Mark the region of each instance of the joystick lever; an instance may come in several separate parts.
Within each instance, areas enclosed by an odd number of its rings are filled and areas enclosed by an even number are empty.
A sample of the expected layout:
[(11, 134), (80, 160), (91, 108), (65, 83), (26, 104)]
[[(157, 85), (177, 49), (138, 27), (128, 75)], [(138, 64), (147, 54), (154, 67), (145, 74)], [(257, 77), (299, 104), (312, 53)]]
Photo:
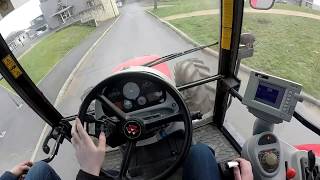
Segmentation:
[(309, 152), (308, 150), (308, 169), (310, 173), (311, 171), (311, 174), (314, 170), (315, 166), (315, 155), (311, 149)]
[(318, 180), (320, 179), (320, 175), (318, 167), (316, 165), (316, 158), (314, 153), (311, 149), (309, 152), (308, 150), (308, 166), (309, 167), (305, 168), (306, 179), (309, 180)]

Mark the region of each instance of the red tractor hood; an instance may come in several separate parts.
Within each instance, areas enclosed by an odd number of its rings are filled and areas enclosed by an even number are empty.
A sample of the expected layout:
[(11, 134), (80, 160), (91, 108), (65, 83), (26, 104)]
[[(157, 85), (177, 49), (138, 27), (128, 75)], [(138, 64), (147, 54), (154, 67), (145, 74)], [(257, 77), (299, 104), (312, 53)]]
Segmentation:
[[(120, 71), (124, 69), (128, 68), (131, 66), (140, 66), (147, 63), (157, 59), (161, 57), (157, 55), (147, 55), (149, 56), (144, 56), (131, 59), (128, 60), (123, 63), (119, 64), (119, 65), (112, 69), (112, 72), (115, 72)], [(151, 67), (161, 72), (171, 79), (171, 73), (170, 69), (166, 63), (164, 63)]]

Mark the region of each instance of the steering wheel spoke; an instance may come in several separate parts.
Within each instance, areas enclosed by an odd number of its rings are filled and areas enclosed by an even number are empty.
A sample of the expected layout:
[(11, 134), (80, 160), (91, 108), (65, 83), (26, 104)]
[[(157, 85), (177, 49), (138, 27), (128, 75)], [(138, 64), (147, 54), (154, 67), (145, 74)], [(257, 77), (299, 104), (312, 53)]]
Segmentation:
[(146, 130), (147, 130), (159, 127), (162, 125), (167, 124), (174, 122), (183, 122), (183, 116), (179, 111), (178, 113), (172, 114), (164, 117), (160, 117), (160, 119), (157, 119), (159, 118), (146, 122), (145, 121), (145, 126)]
[(127, 178), (127, 174), (130, 163), (131, 158), (132, 154), (134, 151), (136, 147), (136, 142), (134, 141), (128, 141), (126, 149), (123, 155), (123, 157), (120, 169), (119, 178), (119, 179), (124, 180), (128, 179)]
[(128, 118), (127, 114), (124, 112), (110, 101), (108, 98), (101, 94), (100, 94), (96, 97), (96, 101), (97, 99), (102, 105), (103, 106), (106, 108), (110, 108), (115, 114), (118, 117), (122, 120), (127, 120)]

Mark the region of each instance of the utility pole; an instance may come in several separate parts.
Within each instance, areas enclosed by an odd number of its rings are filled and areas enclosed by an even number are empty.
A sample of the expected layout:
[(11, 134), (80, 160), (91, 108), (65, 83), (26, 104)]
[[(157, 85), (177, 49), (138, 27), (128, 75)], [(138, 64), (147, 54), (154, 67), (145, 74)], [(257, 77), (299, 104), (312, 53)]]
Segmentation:
[(154, 9), (157, 9), (157, 0), (154, 0)]

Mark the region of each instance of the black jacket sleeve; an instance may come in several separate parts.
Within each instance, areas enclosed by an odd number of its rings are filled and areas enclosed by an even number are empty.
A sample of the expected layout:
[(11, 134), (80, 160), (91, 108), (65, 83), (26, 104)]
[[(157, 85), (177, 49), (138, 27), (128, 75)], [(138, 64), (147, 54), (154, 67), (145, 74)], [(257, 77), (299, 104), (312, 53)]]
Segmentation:
[(101, 177), (90, 174), (85, 172), (86, 171), (79, 170), (79, 172), (78, 172), (76, 180), (114, 180), (111, 178), (105, 177)]
[(96, 176), (85, 172), (81, 170), (78, 171), (80, 172), (78, 172), (76, 180), (103, 180), (98, 176)]

